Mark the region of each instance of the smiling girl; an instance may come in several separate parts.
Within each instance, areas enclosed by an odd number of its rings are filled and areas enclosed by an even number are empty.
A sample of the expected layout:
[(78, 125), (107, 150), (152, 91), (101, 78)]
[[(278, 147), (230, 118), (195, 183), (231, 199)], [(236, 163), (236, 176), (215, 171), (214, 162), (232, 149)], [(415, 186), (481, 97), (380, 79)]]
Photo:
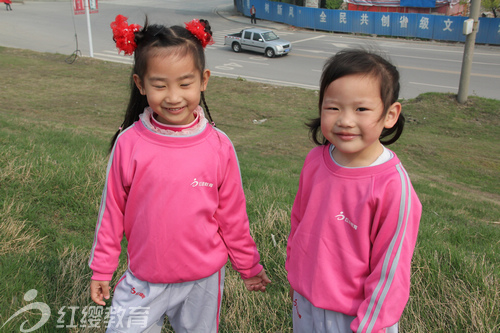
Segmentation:
[(319, 104), (320, 116), (310, 123), (310, 131), (314, 142), (318, 144), (307, 156), (301, 174), (298, 192), (291, 212), (291, 230), (288, 240), (286, 266), (294, 310), (293, 315), (294, 332), (398, 332), (398, 322), (409, 297), (410, 281), (410, 266), (417, 236), (422, 207), (406, 172), (396, 154), (383, 146), (395, 142), (402, 133), (404, 122), (398, 97), (399, 91), (399, 73), (395, 67), (379, 55), (361, 50), (344, 50), (330, 58), (325, 65), (321, 80)]
[[(215, 128), (204, 98), (210, 72), (205, 66), (204, 47), (213, 42), (209, 23), (204, 20), (194, 20), (183, 26), (148, 25), (147, 19), (144, 27), (127, 23), (125, 17), (119, 15), (111, 25), (117, 47), (127, 54), (134, 54), (131, 95), (123, 124), (113, 139), (106, 177), (89, 264), (93, 272), (90, 288), (92, 300), (100, 305), (105, 305), (104, 299), (109, 299), (110, 281), (118, 265), (122, 236), (126, 236), (128, 268), (115, 286), (107, 332), (160, 332), (166, 316), (177, 332), (217, 332), (224, 281), (224, 267), (229, 257), (234, 269), (239, 272), (247, 289), (253, 291), (264, 291), (270, 281), (259, 262), (260, 258), (250, 232), (238, 161), (232, 143), (223, 132)], [(211, 123), (200, 105), (202, 100)]]

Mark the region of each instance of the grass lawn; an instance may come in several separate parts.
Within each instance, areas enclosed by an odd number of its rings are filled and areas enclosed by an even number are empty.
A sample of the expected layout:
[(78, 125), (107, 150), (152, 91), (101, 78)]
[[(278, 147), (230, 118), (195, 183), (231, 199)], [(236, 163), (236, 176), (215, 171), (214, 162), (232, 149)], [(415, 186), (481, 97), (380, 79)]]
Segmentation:
[[(105, 330), (88, 327), (95, 308), (89, 296), (90, 270), (87, 266), (105, 174), (110, 139), (120, 125), (128, 98), (130, 66), (83, 58), (70, 65), (63, 60), (68, 56), (5, 48), (0, 49), (0, 185), (0, 332), (12, 332), (33, 327), (42, 319), (41, 310), (34, 309), (15, 316), (16, 311), (35, 302), (43, 302), (51, 308), (50, 319), (35, 332), (100, 332)], [(423, 216), (412, 268), (412, 286), (410, 299), (400, 322), (401, 332), (499, 332), (500, 326), (500, 101), (471, 96), (465, 105), (457, 104), (454, 95), (430, 93), (402, 102), (407, 122), (402, 138), (390, 148), (396, 152), (408, 171), (423, 206)], [(255, 83), (242, 80), (212, 77), (205, 95), (216, 125), (232, 139), (239, 157), (252, 232), (268, 274), (273, 282), (266, 293), (248, 293), (235, 271), (227, 268), (220, 332), (291, 332), (291, 304), (284, 265), (290, 212), (296, 191), (303, 160), (312, 146), (304, 123), (317, 114), (317, 91)], [(124, 255), (114, 281), (126, 268)], [(259, 125), (252, 121), (268, 119)]]

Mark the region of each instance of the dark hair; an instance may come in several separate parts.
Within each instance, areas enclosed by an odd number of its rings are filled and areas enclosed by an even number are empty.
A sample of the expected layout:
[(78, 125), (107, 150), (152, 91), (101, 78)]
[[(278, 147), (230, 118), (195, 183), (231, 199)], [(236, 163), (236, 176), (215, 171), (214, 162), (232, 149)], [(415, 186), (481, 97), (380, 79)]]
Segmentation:
[[(135, 43), (138, 45), (134, 52), (134, 63), (130, 79), (130, 86), (131, 92), (123, 123), (112, 139), (110, 149), (112, 149), (117, 138), (121, 131), (126, 129), (139, 119), (139, 116), (148, 105), (147, 96), (141, 94), (134, 81), (134, 74), (138, 75), (141, 80), (144, 78), (147, 68), (148, 59), (162, 48), (166, 48), (171, 47), (176, 49), (172, 51), (182, 56), (192, 54), (195, 64), (202, 76), (205, 69), (205, 56), (204, 49), (199, 39), (183, 26), (176, 25), (169, 27), (155, 24), (149, 25), (147, 17), (143, 28), (135, 33)], [(208, 117), (209, 121), (214, 124), (203, 92), (201, 92), (201, 99)], [(200, 19), (199, 21), (205, 26), (205, 32), (212, 35), (211, 28), (207, 20)]]
[[(328, 142), (321, 132), (321, 112), (324, 95), (330, 83), (344, 76), (355, 74), (363, 74), (370, 75), (378, 79), (380, 83), (380, 94), (384, 107), (384, 112), (382, 117), (386, 115), (390, 106), (398, 100), (400, 87), (399, 80), (399, 73), (396, 67), (380, 55), (370, 51), (359, 49), (347, 49), (339, 52), (327, 60), (323, 68), (320, 84), (319, 109), (319, 117), (313, 119), (307, 124), (311, 138), (316, 144), (321, 145), (327, 144)], [(405, 121), (404, 117), (401, 113), (396, 123), (392, 128), (384, 128), (379, 138), (382, 144), (389, 145), (397, 141), (401, 135), (403, 130)]]

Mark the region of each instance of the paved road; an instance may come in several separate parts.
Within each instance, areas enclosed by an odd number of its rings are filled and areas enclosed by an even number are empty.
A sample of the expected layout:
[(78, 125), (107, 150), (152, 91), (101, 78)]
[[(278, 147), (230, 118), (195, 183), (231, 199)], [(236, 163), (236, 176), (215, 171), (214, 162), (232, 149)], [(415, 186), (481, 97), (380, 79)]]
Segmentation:
[[(118, 54), (111, 37), (110, 23), (118, 13), (128, 16), (130, 23), (143, 24), (146, 13), (151, 21), (168, 25), (180, 24), (195, 17), (208, 19), (213, 27), (216, 44), (207, 48), (207, 62), (214, 75), (243, 78), (272, 84), (296, 86), (311, 89), (317, 89), (323, 63), (330, 55), (346, 47), (366, 47), (379, 50), (388, 55), (400, 70), (402, 86), (401, 98), (413, 98), (426, 91), (457, 93), (463, 54), (463, 44), (455, 43), (424, 42), (348, 35), (298, 29), (274, 22), (258, 21), (258, 26), (273, 28), (281, 37), (292, 41), (293, 49), (291, 55), (270, 59), (255, 53), (234, 53), (229, 46), (223, 46), (223, 36), (250, 26), (250, 19), (233, 12), (233, 0), (99, 0), (99, 13), (90, 15), (94, 58), (131, 63), (131, 58)], [(25, 1), (25, 5), (13, 4), (13, 11), (0, 11), (0, 46), (30, 49), (37, 51), (70, 54), (78, 48), (85, 57), (90, 53), (86, 15), (74, 15), (70, 2), (37, 2)], [(479, 45), (475, 49), (469, 94), (499, 99), (500, 81), (500, 47)]]

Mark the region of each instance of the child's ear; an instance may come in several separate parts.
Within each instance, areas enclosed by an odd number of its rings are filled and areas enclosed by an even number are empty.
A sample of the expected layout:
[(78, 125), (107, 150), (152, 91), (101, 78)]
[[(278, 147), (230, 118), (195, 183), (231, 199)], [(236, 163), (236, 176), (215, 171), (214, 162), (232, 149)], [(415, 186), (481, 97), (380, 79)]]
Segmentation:
[(146, 94), (144, 89), (143, 86), (142, 81), (138, 75), (137, 74), (133, 74), (133, 78), (136, 86), (142, 95), (144, 95)]
[(395, 102), (390, 106), (388, 111), (386, 115), (385, 114), (384, 127), (387, 128), (392, 128), (396, 123), (400, 115), (402, 106), (399, 102)]
[(202, 80), (201, 91), (205, 91), (210, 77), (211, 73), (209, 69), (205, 69), (202, 76)]

